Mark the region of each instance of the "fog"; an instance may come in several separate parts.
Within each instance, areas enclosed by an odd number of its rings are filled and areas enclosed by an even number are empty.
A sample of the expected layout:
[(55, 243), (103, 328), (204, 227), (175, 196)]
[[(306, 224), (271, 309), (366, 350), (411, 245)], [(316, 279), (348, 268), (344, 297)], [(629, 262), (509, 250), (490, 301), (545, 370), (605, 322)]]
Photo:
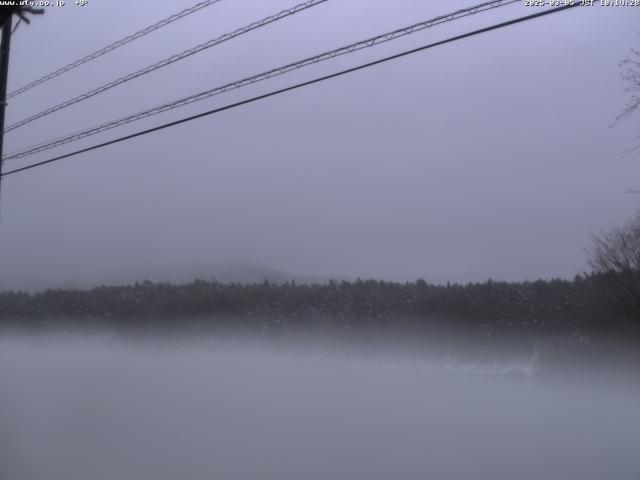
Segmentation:
[[(371, 69), (3, 179), (0, 239), (0, 289), (33, 289), (131, 282), (139, 280), (183, 281), (216, 275), (220, 262), (249, 262), (307, 277), (385, 278), (389, 280), (482, 281), (491, 278), (514, 280), (573, 276), (586, 268), (583, 249), (591, 234), (625, 221), (637, 207), (637, 196), (625, 194), (625, 188), (637, 188), (637, 157), (621, 154), (635, 144), (636, 122), (609, 127), (628, 100), (617, 65), (637, 43), (639, 8), (598, 7), (576, 9), (445, 46)], [(197, 55), (11, 132), (5, 137), (7, 153), (369, 37), (478, 3), (470, 1), (370, 0), (332, 1)], [(8, 124), (181, 51), (298, 3), (294, 0), (225, 0), (9, 101)], [(12, 45), (9, 91), (192, 4), (193, 0), (148, 3), (115, 0), (51, 9), (16, 30)], [(534, 13), (539, 9), (516, 4), (438, 27), (130, 125), (99, 136), (5, 165), (8, 169), (130, 133), (511, 18)]]
[[(585, 249), (591, 235), (625, 221), (637, 208), (639, 199), (624, 188), (640, 188), (636, 157), (621, 153), (637, 144), (637, 122), (611, 124), (629, 100), (618, 64), (638, 42), (638, 7), (579, 7), (445, 45), (60, 161), (3, 177), (0, 204), (0, 480), (338, 479), (611, 480), (640, 478), (640, 387), (637, 380), (638, 327), (598, 282), (609, 277), (586, 274)], [(377, 0), (332, 0), (145, 75), (12, 131), (9, 125), (125, 75), (296, 4), (299, 0), (224, 0), (9, 100), (5, 154), (472, 5), (467, 1)], [(194, 0), (71, 3), (16, 25), (11, 44), (9, 91), (192, 5)], [(126, 135), (539, 11), (521, 1), (447, 23), (176, 109), (22, 159), (7, 159), (4, 172)], [(501, 283), (558, 277), (573, 281)], [(120, 287), (78, 290), (107, 283)]]
[(0, 343), (0, 476), (3, 480), (222, 479), (488, 479), (637, 479), (640, 473), (637, 450), (640, 439), (640, 404), (638, 390), (596, 378), (578, 382), (553, 381), (536, 370), (534, 362), (496, 366), (454, 362), (430, 362), (404, 356), (346, 354), (346, 350), (275, 345), (237, 340), (185, 342), (144, 342), (106, 336), (59, 335), (44, 337), (5, 336)]

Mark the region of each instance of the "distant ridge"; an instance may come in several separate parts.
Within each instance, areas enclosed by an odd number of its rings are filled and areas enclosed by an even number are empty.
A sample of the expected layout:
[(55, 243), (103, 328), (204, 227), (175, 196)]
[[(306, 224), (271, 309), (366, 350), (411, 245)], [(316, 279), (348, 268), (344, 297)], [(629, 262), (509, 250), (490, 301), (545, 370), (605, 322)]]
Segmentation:
[(244, 284), (261, 283), (265, 281), (272, 283), (280, 284), (292, 281), (301, 284), (320, 284), (327, 283), (331, 280), (342, 280), (347, 278), (341, 277), (309, 276), (294, 274), (283, 270), (279, 270), (271, 267), (249, 262), (233, 262), (231, 263), (221, 264), (213, 269), (210, 278), (223, 283), (240, 283)]
[(97, 278), (89, 278), (62, 276), (55, 282), (43, 282), (36, 279), (32, 282), (17, 282), (6, 279), (0, 282), (0, 291), (21, 290), (34, 292), (48, 289), (86, 289), (101, 286), (120, 286), (148, 280), (157, 283), (169, 282), (175, 284), (188, 283), (198, 279), (209, 281), (214, 280), (226, 284), (235, 283), (246, 284), (261, 283), (265, 281), (276, 284), (283, 284), (289, 282), (294, 282), (298, 284), (325, 284), (332, 280), (350, 280), (344, 276), (321, 276), (301, 275), (248, 261), (230, 261), (222, 263), (191, 265), (180, 267), (150, 267), (137, 271), (104, 272), (102, 276)]

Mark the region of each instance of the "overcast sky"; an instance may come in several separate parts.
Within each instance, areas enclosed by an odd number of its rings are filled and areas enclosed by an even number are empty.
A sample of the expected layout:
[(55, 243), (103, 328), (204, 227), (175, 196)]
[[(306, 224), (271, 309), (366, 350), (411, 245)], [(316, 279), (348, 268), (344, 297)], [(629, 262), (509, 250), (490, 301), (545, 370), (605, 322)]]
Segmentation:
[[(573, 276), (587, 269), (585, 250), (591, 234), (620, 223), (634, 215), (640, 197), (623, 193), (627, 187), (640, 187), (640, 157), (624, 154), (640, 125), (640, 116), (612, 128), (608, 127), (627, 101), (618, 65), (631, 47), (640, 47), (640, 7), (590, 7), (571, 10), (425, 51), (399, 60), (3, 179), (0, 218), (0, 288), (34, 288), (111, 283), (143, 279), (176, 280), (211, 276), (219, 264), (254, 263), (305, 276), (370, 277), (398, 280), (479, 281), (489, 278), (511, 280)], [(6, 153), (361, 39), (475, 4), (469, 1), (369, 0), (330, 0), (324, 4), (228, 42), (13, 131), (6, 136)], [(196, 1), (144, 2), (89, 0), (88, 5), (49, 8), (29, 25), (21, 24), (13, 37), (9, 91), (188, 6)], [(9, 101), (7, 125), (163, 58), (295, 4), (295, 0), (224, 0)], [(516, 4), (460, 20), (142, 121), (20, 161), (7, 161), (7, 169), (88, 145), (520, 15), (539, 10)]]

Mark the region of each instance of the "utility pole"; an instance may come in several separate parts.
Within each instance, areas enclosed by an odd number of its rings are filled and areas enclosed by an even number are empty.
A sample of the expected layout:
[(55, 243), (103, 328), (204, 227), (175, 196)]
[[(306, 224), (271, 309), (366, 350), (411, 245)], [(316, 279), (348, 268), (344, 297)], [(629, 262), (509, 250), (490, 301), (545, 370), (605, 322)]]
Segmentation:
[(12, 21), (12, 14), (6, 15), (6, 17), (2, 25), (2, 36), (0, 50), (0, 185), (2, 180), (2, 176), (3, 156), (4, 152), (3, 148), (4, 140), (5, 116), (8, 72)]

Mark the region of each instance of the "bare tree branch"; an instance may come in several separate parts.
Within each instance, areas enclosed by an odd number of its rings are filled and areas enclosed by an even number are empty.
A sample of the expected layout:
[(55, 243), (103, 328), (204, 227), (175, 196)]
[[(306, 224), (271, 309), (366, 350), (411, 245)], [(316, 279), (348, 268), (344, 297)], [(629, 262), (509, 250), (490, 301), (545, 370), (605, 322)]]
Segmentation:
[[(592, 247), (590, 251), (589, 263), (597, 277), (601, 280), (604, 287), (621, 307), (626, 311), (635, 324), (636, 328), (640, 327), (640, 211), (634, 219), (621, 227), (615, 227), (611, 231), (592, 236)], [(636, 190), (631, 193), (640, 193)]]
[(3, 24), (6, 18), (12, 15), (16, 15), (23, 21), (28, 24), (30, 23), (30, 19), (26, 15), (37, 15), (44, 14), (44, 8), (32, 8), (34, 7), (20, 5), (20, 2), (16, 1), (11, 5), (5, 5), (0, 7), (0, 24)]

